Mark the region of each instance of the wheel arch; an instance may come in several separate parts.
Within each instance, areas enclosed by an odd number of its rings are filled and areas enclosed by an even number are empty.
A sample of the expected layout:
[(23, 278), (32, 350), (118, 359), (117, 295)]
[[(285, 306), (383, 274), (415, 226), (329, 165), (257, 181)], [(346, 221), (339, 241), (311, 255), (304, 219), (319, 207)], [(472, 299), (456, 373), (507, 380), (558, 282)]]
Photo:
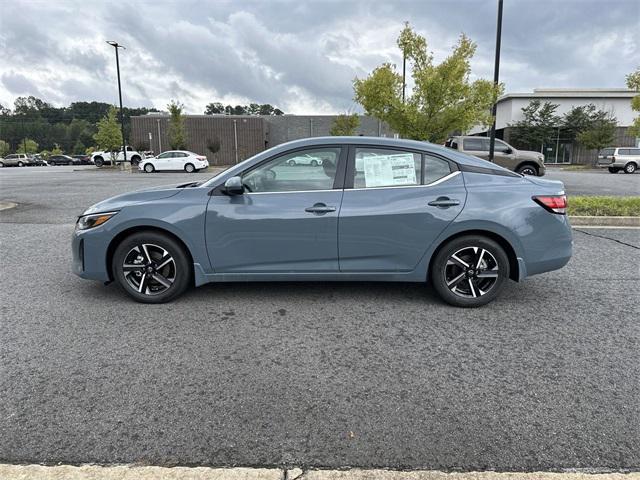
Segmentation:
[(112, 238), (107, 249), (105, 261), (106, 261), (106, 270), (110, 281), (114, 280), (112, 265), (113, 256), (118, 245), (127, 237), (133, 234), (145, 231), (149, 231), (166, 235), (170, 237), (178, 243), (183, 249), (188, 258), (190, 264), (193, 265), (193, 256), (188, 246), (179, 236), (167, 229), (161, 227), (150, 225), (140, 225), (127, 228), (120, 232)]
[(460, 237), (470, 235), (484, 236), (498, 243), (504, 250), (508, 257), (510, 270), (509, 278), (515, 281), (519, 281), (520, 277), (520, 269), (516, 252), (511, 243), (503, 236), (493, 231), (482, 229), (470, 229), (456, 232), (441, 240), (435, 248), (430, 257), (427, 273), (431, 271), (433, 262), (440, 251), (443, 248), (451, 241)]

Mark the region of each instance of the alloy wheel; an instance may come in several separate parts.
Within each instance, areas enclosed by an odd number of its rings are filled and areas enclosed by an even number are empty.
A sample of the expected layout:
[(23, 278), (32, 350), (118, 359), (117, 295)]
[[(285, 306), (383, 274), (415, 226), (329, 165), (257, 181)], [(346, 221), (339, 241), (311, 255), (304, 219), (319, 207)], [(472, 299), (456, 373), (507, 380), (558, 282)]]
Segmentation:
[(444, 274), (445, 283), (451, 292), (458, 296), (466, 298), (476, 298), (484, 296), (491, 291), (498, 281), (499, 275), (499, 265), (494, 255), (487, 249), (475, 246), (469, 246), (458, 250), (450, 256), (446, 263)]
[(520, 174), (534, 176), (536, 175), (536, 172), (534, 168), (530, 167), (526, 167), (520, 170)]
[(635, 172), (636, 168), (635, 164), (631, 163), (630, 163), (625, 166), (625, 172), (630, 174)]
[(124, 277), (129, 286), (139, 293), (152, 296), (157, 295), (162, 293), (171, 287), (176, 279), (177, 270), (175, 260), (167, 250), (155, 244), (142, 243), (131, 248), (125, 257), (122, 267)]

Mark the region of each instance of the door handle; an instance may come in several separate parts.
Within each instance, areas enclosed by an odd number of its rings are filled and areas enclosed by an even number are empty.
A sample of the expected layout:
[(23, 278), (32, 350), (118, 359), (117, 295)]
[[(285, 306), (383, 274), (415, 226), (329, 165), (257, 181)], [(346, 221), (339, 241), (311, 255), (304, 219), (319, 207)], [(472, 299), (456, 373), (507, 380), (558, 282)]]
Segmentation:
[(336, 211), (336, 208), (331, 206), (327, 206), (326, 204), (322, 203), (317, 203), (313, 205), (313, 206), (305, 208), (305, 211), (311, 213), (319, 214), (323, 214)]
[(430, 206), (434, 206), (442, 208), (447, 208), (453, 206), (459, 205), (460, 203), (461, 202), (455, 199), (451, 199), (448, 197), (438, 197), (437, 199), (432, 201), (427, 204)]

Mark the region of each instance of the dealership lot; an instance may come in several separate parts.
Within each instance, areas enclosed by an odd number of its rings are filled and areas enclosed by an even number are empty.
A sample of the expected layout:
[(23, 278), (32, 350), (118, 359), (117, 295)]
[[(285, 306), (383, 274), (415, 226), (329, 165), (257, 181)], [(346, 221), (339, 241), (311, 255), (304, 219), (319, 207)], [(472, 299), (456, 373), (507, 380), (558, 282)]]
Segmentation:
[[(93, 167), (9, 168), (0, 172), (0, 201), (16, 202), (19, 206), (0, 212), (0, 264), (2, 328), (0, 338), (0, 460), (5, 462), (248, 465), (347, 466), (482, 470), (541, 470), (571, 468), (640, 469), (640, 325), (636, 319), (640, 297), (640, 229), (576, 229), (574, 258), (565, 269), (509, 285), (497, 302), (478, 310), (458, 310), (442, 304), (430, 289), (421, 285), (360, 283), (344, 284), (313, 283), (217, 284), (204, 286), (167, 305), (142, 305), (131, 302), (115, 287), (80, 280), (70, 272), (69, 241), (75, 217), (94, 201), (137, 188), (209, 178), (209, 174), (148, 174), (98, 171)], [(640, 176), (554, 171), (548, 177), (564, 179), (570, 194), (601, 188), (636, 193)]]

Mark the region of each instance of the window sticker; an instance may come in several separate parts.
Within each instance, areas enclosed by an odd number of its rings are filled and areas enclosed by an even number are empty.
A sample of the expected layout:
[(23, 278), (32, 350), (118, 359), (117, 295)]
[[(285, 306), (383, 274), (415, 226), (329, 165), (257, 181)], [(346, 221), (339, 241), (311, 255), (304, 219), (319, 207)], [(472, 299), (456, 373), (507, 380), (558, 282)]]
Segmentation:
[(413, 185), (417, 184), (414, 158), (413, 154), (407, 153), (402, 154), (384, 155), (372, 155), (363, 157), (364, 167), (365, 187), (371, 187)]

